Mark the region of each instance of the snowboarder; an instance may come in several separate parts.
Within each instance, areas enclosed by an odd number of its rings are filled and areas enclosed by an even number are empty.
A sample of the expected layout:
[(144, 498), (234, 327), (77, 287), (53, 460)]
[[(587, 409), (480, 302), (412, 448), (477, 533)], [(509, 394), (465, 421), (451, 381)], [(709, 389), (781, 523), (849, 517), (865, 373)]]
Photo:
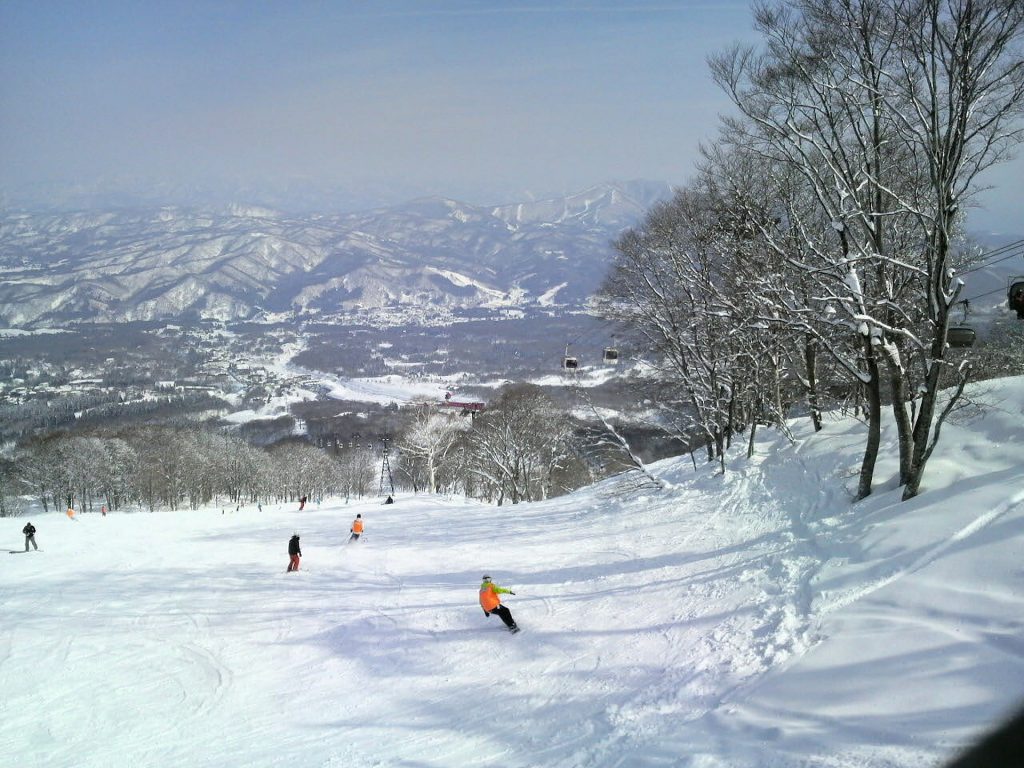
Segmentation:
[(29, 544), (31, 544), (35, 550), (39, 550), (34, 537), (37, 529), (29, 522), (23, 527), (23, 533), (25, 536), (25, 552), (29, 552)]
[(300, 537), (296, 532), (289, 541), (288, 546), (288, 553), (290, 557), (290, 561), (287, 570), (289, 572), (300, 570), (299, 569), (301, 554), (300, 541)]
[(68, 506), (66, 513), (67, 517), (71, 520), (75, 520), (76, 513), (72, 506)]
[(300, 501), (299, 511), (303, 510), (307, 501), (307, 497), (308, 496), (304, 495), (300, 498), (299, 502)]
[(352, 524), (350, 530), (351, 535), (348, 543), (350, 543), (359, 539), (363, 531), (363, 522), (361, 518), (361, 514), (358, 513)]
[(515, 593), (492, 582), (490, 576), (485, 574), (482, 578), (482, 582), (479, 592), (479, 601), (486, 617), (494, 613), (500, 617), (510, 632), (515, 633), (520, 631), (508, 608), (501, 604), (498, 594), (515, 594)]
[(384, 503), (385, 504), (392, 504), (395, 502), (394, 501), (391, 495), (388, 495)]

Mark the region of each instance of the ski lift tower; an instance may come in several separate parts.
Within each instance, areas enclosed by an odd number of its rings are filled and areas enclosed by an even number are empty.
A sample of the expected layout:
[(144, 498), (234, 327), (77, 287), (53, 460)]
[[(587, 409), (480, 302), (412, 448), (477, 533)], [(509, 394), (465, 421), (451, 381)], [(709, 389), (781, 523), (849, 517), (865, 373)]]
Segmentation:
[(381, 438), (382, 448), (382, 467), (378, 495), (383, 496), (385, 491), (385, 478), (390, 489), (390, 495), (394, 495), (395, 492), (389, 458), (389, 446), (390, 438), (385, 437)]

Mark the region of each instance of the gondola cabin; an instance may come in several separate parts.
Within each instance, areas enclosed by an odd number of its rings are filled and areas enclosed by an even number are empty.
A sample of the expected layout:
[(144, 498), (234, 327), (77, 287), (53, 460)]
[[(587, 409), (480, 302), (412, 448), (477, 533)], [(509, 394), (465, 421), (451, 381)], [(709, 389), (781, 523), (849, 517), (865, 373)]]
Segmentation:
[(973, 327), (966, 326), (950, 326), (947, 331), (947, 342), (950, 347), (959, 348), (972, 347), (976, 340), (976, 333)]
[(574, 371), (578, 369), (579, 364), (577, 358), (572, 356), (567, 356), (563, 358), (563, 362), (562, 366), (564, 370), (570, 371)]
[(1011, 278), (1007, 295), (1009, 308), (1015, 311), (1019, 319), (1024, 319), (1024, 276)]
[(618, 349), (611, 347), (604, 348), (603, 357), (603, 362), (607, 365), (617, 365), (619, 361), (619, 353)]

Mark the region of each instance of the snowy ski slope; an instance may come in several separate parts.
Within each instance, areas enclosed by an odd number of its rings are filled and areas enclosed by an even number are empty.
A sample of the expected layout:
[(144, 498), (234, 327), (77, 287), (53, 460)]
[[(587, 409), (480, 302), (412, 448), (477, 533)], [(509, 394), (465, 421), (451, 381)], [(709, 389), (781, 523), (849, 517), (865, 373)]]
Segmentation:
[[(662, 493), (619, 477), (558, 500), (500, 508), (453, 498), (399, 495), (394, 505), (329, 501), (300, 513), (293, 506), (80, 516), (34, 515), (40, 551), (0, 559), (0, 686), (0, 752), (21, 768), (312, 766), (343, 768), (692, 766), (702, 768), (825, 766), (847, 768), (937, 765), (1024, 698), (1024, 592), (1019, 544), (1024, 533), (1024, 377), (983, 385), (991, 410), (946, 429), (920, 498), (900, 504), (892, 459), (883, 460), (874, 496), (852, 505), (863, 427), (850, 420), (832, 420), (818, 436), (798, 422), (796, 445), (765, 432), (754, 460), (735, 459), (725, 478), (707, 466), (694, 473), (688, 457), (654, 467), (673, 485)], [(505, 600), (524, 631), (513, 637), (475, 604), (479, 577), (486, 572), (518, 594)], [(302, 536), (302, 571), (286, 574), (286, 543), (294, 530)], [(24, 518), (0, 520), (8, 549), (21, 550)], [(367, 522), (364, 540), (347, 547), (349, 523), (358, 511)]]

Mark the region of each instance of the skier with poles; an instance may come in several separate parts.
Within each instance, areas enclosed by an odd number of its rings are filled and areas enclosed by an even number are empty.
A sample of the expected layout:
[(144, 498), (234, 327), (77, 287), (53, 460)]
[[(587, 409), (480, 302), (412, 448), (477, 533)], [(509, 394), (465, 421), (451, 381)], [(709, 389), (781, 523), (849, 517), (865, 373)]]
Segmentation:
[(479, 592), (479, 601), (486, 617), (493, 613), (499, 616), (512, 634), (521, 631), (508, 608), (501, 604), (498, 594), (516, 594), (510, 590), (493, 583), (490, 576), (485, 574), (482, 578), (482, 582)]
[(351, 535), (348, 544), (358, 540), (363, 532), (363, 522), (361, 518), (361, 514), (357, 514), (351, 526), (350, 531)]

